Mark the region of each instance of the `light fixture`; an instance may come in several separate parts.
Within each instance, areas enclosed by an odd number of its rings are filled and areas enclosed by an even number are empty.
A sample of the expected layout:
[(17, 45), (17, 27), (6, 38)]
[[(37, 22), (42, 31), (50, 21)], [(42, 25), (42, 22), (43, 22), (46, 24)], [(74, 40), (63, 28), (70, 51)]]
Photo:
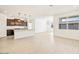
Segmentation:
[[(29, 21), (30, 16), (31, 18), (31, 13), (30, 15), (28, 14), (29, 15), (25, 14), (24, 14), (20, 12), (18, 12), (16, 16), (14, 15), (10, 16), (14, 19), (18, 19), (22, 20), (26, 22), (27, 21)], [(19, 22), (20, 22), (20, 21), (19, 20)]]

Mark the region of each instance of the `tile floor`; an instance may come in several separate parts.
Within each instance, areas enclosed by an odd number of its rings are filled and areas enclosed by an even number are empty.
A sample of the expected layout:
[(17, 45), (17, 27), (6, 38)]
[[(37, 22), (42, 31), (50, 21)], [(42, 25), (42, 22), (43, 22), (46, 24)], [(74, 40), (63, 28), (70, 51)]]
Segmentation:
[(11, 37), (4, 38), (0, 39), (0, 53), (3, 54), (1, 53), (6, 54), (27, 54), (25, 53), (30, 54), (63, 54), (61, 53), (66, 54), (71, 53), (69, 54), (74, 53), (79, 53), (79, 41), (77, 40), (66, 39), (57, 37), (54, 37), (52, 32), (48, 33), (47, 32), (45, 33), (40, 33), (35, 35), (31, 37), (24, 38), (15, 40), (14, 41), (13, 36)]

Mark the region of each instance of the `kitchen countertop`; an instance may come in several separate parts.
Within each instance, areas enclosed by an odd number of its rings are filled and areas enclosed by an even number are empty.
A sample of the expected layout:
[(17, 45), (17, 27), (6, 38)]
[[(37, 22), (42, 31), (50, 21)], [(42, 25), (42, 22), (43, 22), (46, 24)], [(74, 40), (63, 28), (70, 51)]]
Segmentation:
[(26, 28), (16, 28), (13, 30), (29, 30)]

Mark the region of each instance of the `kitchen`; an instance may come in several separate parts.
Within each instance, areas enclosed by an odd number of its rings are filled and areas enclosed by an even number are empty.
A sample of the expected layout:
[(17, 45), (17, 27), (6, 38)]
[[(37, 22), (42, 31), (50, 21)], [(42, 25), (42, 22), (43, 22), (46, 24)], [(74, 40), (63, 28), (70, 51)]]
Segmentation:
[[(33, 23), (32, 20), (29, 20), (29, 18), (26, 19), (25, 21), (24, 19), (20, 19), (20, 18), (12, 18), (12, 19), (7, 18), (5, 15), (1, 14), (4, 21), (1, 21), (1, 26), (0, 26), (2, 30), (1, 32), (1, 34), (3, 34), (3, 35), (1, 35), (1, 37), (0, 38), (2, 38), (7, 36), (13, 36), (14, 37), (14, 39), (19, 39), (19, 38), (29, 37), (29, 36), (33, 36), (35, 34), (33, 33), (32, 24)], [(3, 33), (3, 28), (5, 29)], [(4, 28), (3, 26), (5, 26)], [(4, 24), (5, 23), (5, 24)], [(3, 27), (3, 28), (2, 27)], [(4, 34), (3, 34), (4, 33)]]

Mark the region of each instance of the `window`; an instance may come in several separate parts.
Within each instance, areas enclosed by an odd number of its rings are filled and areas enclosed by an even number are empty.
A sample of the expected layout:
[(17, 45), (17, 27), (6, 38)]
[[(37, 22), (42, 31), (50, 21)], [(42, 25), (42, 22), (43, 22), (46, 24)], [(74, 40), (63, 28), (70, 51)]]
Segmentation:
[(66, 24), (59, 24), (59, 29), (66, 29), (67, 25), (66, 27)]
[(71, 16), (73, 17), (69, 17), (65, 18), (67, 17), (61, 18), (62, 23), (63, 22), (70, 22), (79, 21), (79, 16)]
[(72, 16), (68, 17), (64, 17), (59, 19), (59, 29), (68, 29), (75, 30), (79, 30), (79, 16)]
[(78, 30), (78, 23), (71, 23), (73, 24), (68, 24), (68, 29), (73, 29)]

